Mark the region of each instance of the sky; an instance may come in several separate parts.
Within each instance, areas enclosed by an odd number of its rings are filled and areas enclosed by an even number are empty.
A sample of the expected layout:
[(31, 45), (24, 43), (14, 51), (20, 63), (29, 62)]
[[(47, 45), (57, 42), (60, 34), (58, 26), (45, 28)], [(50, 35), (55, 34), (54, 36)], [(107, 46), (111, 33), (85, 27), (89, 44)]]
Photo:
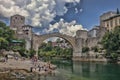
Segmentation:
[(37, 34), (43, 34), (55, 32), (58, 32), (72, 36), (75, 36), (76, 31), (79, 30), (88, 30), (92, 29), (95, 25), (99, 25), (99, 16), (108, 11), (116, 11), (118, 7), (120, 10), (120, 0), (0, 0), (0, 20), (5, 22), (8, 26), (9, 25), (10, 17), (16, 14), (21, 14), (19, 15), (25, 16), (26, 20), (26, 24), (28, 24), (34, 27), (35, 27), (33, 31)]

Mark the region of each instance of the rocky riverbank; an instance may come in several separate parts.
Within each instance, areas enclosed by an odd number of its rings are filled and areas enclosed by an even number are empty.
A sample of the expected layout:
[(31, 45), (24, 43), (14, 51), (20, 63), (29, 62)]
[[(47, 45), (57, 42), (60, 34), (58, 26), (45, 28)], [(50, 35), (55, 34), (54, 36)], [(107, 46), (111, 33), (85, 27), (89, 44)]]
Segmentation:
[[(5, 75), (8, 75), (13, 78), (27, 78), (25, 77), (29, 76), (36, 74), (43, 75), (51, 74), (55, 74), (56, 70), (56, 66), (52, 64), (47, 65), (49, 64), (46, 62), (38, 61), (36, 64), (36, 66), (33, 65), (31, 61), (32, 60), (26, 59), (28, 60), (18, 60), (10, 59), (8, 60), (6, 61), (8, 62), (0, 62), (0, 74), (6, 74), (3, 76), (1, 75), (0, 77), (5, 77)], [(32, 71), (31, 69), (32, 67)]]

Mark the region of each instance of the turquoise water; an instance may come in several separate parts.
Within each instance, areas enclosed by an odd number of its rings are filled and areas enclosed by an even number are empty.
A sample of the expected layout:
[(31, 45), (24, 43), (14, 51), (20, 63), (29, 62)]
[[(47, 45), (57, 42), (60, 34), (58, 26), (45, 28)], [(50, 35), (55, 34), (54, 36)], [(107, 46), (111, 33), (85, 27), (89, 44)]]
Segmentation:
[(30, 76), (24, 79), (14, 79), (12, 78), (13, 79), (8, 78), (11, 76), (9, 75), (5, 75), (0, 77), (0, 80), (120, 80), (120, 64), (105, 63), (91, 62), (79, 62), (67, 61), (63, 60), (60, 60), (56, 61), (52, 61), (53, 64), (57, 65), (57, 70), (55, 74), (53, 74), (41, 76), (37, 74), (33, 76)]
[[(58, 72), (56, 74), (47, 76), (40, 76), (38, 75), (34, 80), (120, 80), (120, 65), (116, 64), (106, 63), (90, 62), (80, 62), (64, 61), (54, 61), (53, 63), (57, 65), (58, 69), (57, 70)], [(32, 80), (34, 79), (30, 79)]]
[(61, 73), (62, 74), (67, 76), (68, 78), (69, 76), (69, 80), (120, 80), (120, 65), (116, 64), (104, 63), (100, 63), (84, 62), (72, 62), (71, 64), (67, 63), (68, 64), (67, 66), (64, 62), (64, 65), (60, 64), (58, 64), (59, 66), (59, 70)]

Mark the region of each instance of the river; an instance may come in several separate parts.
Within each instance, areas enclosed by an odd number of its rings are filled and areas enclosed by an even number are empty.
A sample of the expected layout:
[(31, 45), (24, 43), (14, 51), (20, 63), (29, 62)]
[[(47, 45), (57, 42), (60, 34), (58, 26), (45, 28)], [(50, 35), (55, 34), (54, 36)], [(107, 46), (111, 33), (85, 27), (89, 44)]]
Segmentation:
[(109, 63), (97, 62), (76, 62), (64, 60), (55, 60), (51, 62), (56, 65), (57, 65), (57, 70), (56, 74), (52, 75), (42, 76), (38, 75), (32, 76), (27, 79), (18, 79), (21, 80), (120, 80), (120, 65), (118, 64)]
[(44, 76), (37, 77), (36, 80), (120, 80), (120, 65), (118, 64), (109, 63), (97, 62), (76, 62), (63, 60), (59, 60), (57, 61), (52, 61), (53, 64), (57, 65), (58, 69), (56, 70), (59, 72), (54, 75)]

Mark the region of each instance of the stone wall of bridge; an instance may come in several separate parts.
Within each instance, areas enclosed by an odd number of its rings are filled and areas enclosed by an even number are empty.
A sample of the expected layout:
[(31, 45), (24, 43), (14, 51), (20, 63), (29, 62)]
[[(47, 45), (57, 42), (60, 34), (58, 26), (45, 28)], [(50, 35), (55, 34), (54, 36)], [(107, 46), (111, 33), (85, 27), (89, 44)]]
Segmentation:
[[(45, 40), (52, 37), (58, 37), (62, 38), (66, 40), (72, 45), (73, 51), (73, 56), (80, 56), (81, 55), (82, 43), (82, 39), (80, 39), (76, 40), (76, 38), (71, 36), (59, 33), (51, 33), (51, 34), (37, 35), (34, 34), (33, 37), (33, 47), (37, 52), (38, 50), (38, 48), (43, 42)], [(79, 53), (79, 54), (78, 55), (78, 53)]]

